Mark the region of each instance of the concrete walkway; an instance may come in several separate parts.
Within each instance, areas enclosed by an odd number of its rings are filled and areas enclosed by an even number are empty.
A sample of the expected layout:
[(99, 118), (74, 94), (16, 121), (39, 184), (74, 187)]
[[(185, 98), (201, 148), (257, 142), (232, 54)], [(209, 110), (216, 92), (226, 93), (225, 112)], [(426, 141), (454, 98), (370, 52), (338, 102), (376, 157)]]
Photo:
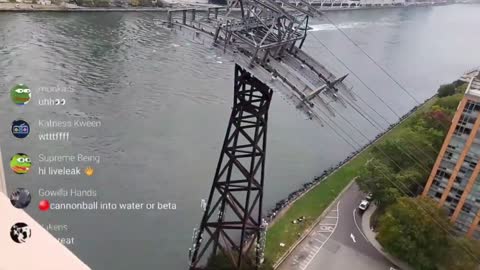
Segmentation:
[(384, 251), (381, 245), (376, 239), (376, 234), (371, 228), (370, 223), (371, 217), (376, 209), (376, 205), (372, 204), (363, 214), (361, 226), (364, 233), (369, 242), (382, 254), (395, 265), (397, 266), (399, 270), (413, 270), (409, 265)]

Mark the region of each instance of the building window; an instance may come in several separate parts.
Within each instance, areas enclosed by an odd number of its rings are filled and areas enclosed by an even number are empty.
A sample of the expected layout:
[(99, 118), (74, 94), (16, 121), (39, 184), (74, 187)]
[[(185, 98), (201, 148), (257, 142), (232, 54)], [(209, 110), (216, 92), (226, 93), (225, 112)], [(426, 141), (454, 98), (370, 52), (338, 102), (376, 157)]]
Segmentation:
[(437, 175), (439, 179), (444, 178), (449, 179), (451, 177), (451, 173), (449, 173), (445, 171), (444, 172), (445, 168), (440, 168), (437, 170), (436, 177)]
[(464, 125), (462, 126), (466, 126), (468, 124), (474, 124), (476, 120), (477, 119), (466, 114), (462, 114), (459, 120), (459, 124)]
[(474, 162), (470, 161), (468, 163), (470, 168), (473, 169), (476, 167), (477, 163), (478, 162)]
[(480, 106), (476, 103), (472, 101), (468, 101), (466, 105), (465, 104), (464, 112), (470, 113), (474, 111), (478, 111), (480, 110)]
[(465, 156), (464, 163), (468, 165), (468, 167), (474, 169), (477, 164), (477, 158), (473, 157), (473, 153), (469, 153), (466, 157)]
[(462, 125), (457, 125), (455, 129), (455, 130), (454, 134), (459, 136), (466, 135), (470, 135), (471, 131), (471, 129), (466, 127), (460, 126)]
[(470, 213), (472, 209), (472, 206), (469, 204), (467, 203), (466, 202), (462, 208), (462, 212), (463, 211), (467, 213)]

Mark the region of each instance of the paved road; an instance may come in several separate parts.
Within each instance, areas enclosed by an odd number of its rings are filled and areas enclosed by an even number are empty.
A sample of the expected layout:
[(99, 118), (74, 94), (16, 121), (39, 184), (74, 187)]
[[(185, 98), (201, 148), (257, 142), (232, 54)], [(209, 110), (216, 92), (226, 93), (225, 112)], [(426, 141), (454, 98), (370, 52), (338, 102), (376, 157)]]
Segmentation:
[(391, 270), (396, 268), (366, 240), (361, 229), (361, 214), (358, 213), (357, 206), (364, 196), (356, 184), (353, 184), (338, 200), (328, 211), (328, 213), (312, 232), (292, 253), (280, 266), (278, 270), (317, 270), (321, 269), (332, 270), (344, 270), (348, 269), (363, 270)]

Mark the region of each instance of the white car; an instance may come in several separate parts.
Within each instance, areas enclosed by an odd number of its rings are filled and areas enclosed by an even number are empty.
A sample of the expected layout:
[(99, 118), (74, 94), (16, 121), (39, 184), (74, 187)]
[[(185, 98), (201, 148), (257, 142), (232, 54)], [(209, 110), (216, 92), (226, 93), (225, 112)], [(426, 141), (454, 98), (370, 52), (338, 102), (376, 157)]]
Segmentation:
[(370, 204), (369, 201), (365, 200), (362, 200), (359, 205), (358, 208), (362, 211), (363, 211), (367, 210)]

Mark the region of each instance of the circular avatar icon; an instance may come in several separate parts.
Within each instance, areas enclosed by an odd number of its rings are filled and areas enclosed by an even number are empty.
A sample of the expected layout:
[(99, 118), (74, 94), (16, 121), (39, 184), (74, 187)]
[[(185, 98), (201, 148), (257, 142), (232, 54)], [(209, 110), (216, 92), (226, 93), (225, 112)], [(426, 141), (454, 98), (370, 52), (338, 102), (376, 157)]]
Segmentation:
[(28, 86), (27, 86), (23, 84), (16, 84), (10, 91), (10, 95), (13, 102), (18, 105), (27, 105), (31, 98), (31, 92)]
[(24, 138), (28, 136), (30, 132), (30, 128), (29, 124), (25, 121), (21, 120), (17, 120), (13, 121), (11, 129), (13, 135), (17, 138)]
[(10, 166), (13, 171), (17, 174), (24, 174), (28, 173), (32, 165), (30, 159), (28, 155), (21, 153), (17, 153), (11, 158), (10, 162)]
[(28, 226), (27, 224), (20, 222), (12, 226), (10, 231), (10, 235), (12, 240), (17, 243), (25, 243), (31, 236), (31, 230)]
[(31, 201), (31, 195), (29, 191), (27, 189), (23, 188), (17, 188), (10, 196), (10, 200), (13, 206), (20, 209), (26, 208), (30, 203)]

